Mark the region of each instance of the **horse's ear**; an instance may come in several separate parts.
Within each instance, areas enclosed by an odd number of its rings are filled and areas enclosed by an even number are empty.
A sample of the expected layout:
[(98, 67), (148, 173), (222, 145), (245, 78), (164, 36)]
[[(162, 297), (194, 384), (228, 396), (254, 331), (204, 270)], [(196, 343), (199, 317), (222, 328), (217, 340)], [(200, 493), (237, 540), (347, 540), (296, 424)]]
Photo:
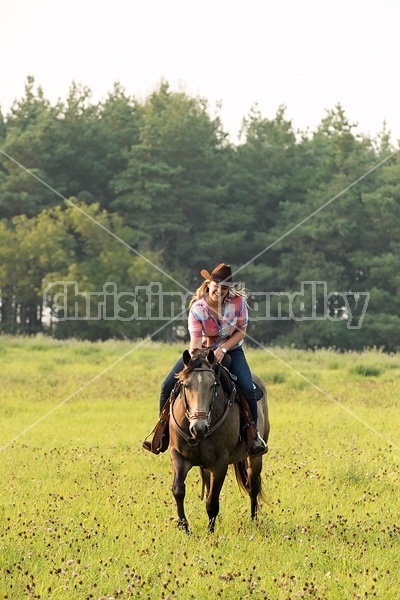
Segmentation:
[(186, 349), (183, 354), (183, 361), (186, 367), (189, 363), (191, 361), (191, 357), (190, 352)]
[(210, 349), (207, 354), (206, 358), (207, 360), (211, 365), (214, 364), (215, 360), (215, 355), (213, 350), (211, 349)]

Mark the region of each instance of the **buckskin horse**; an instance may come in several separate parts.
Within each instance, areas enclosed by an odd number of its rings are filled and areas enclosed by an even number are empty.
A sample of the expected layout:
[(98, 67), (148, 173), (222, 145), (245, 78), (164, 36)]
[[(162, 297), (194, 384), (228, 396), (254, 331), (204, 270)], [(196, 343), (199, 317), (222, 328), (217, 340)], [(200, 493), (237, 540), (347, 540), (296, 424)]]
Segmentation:
[[(185, 367), (177, 376), (178, 381), (174, 398), (171, 403), (169, 427), (170, 439), (170, 455), (173, 471), (173, 479), (172, 490), (176, 503), (178, 515), (178, 526), (189, 533), (189, 527), (184, 508), (185, 490), (185, 479), (192, 466), (200, 466), (203, 484), (203, 494), (206, 488), (206, 508), (209, 520), (208, 527), (210, 533), (214, 531), (216, 518), (219, 512), (219, 497), (227, 473), (228, 465), (233, 464), (237, 481), (240, 488), (247, 492), (251, 500), (251, 519), (257, 518), (258, 498), (262, 496), (261, 472), (262, 468), (262, 456), (250, 457), (246, 450), (246, 444), (241, 433), (240, 407), (236, 400), (237, 391), (233, 381), (230, 392), (221, 385), (221, 367), (217, 364), (212, 350), (201, 350), (192, 358), (186, 349), (183, 356)], [(262, 391), (262, 396), (258, 403), (258, 430), (267, 444), (270, 426), (267, 407), (266, 388), (259, 378), (253, 375), (253, 379)]]

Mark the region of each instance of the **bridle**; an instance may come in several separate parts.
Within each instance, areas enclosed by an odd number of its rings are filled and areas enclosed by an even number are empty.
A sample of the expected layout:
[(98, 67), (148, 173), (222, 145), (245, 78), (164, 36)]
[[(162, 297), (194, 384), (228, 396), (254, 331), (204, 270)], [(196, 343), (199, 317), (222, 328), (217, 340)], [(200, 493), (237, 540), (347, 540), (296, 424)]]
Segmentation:
[[(218, 393), (218, 388), (221, 384), (215, 372), (212, 368), (204, 367), (200, 367), (191, 369), (191, 372), (211, 372), (214, 378), (214, 381), (212, 393), (212, 398), (210, 403), (208, 412), (202, 411), (190, 412), (190, 408), (187, 401), (185, 387), (182, 381), (180, 383), (180, 395), (184, 403), (185, 409), (185, 416), (188, 421), (192, 420), (203, 419), (207, 421), (208, 430), (204, 435), (203, 441), (205, 439), (215, 432), (225, 420), (231, 407), (234, 402), (236, 395), (236, 386), (233, 384), (231, 393), (226, 403), (224, 413), (212, 427), (210, 427), (212, 414), (213, 405)], [(192, 446), (196, 446), (201, 440), (197, 440), (186, 433), (176, 420), (173, 409), (175, 400), (171, 402), (170, 415), (180, 435)]]
[(185, 407), (185, 415), (188, 420), (204, 419), (207, 420), (207, 425), (209, 426), (211, 421), (211, 417), (212, 407), (215, 400), (217, 396), (218, 386), (220, 383), (216, 378), (213, 370), (209, 368), (194, 368), (191, 372), (211, 372), (214, 378), (214, 381), (212, 393), (212, 398), (210, 404), (208, 414), (207, 412), (199, 411), (190, 414), (190, 409), (187, 401), (186, 394), (186, 390), (185, 385), (181, 382), (181, 390)]

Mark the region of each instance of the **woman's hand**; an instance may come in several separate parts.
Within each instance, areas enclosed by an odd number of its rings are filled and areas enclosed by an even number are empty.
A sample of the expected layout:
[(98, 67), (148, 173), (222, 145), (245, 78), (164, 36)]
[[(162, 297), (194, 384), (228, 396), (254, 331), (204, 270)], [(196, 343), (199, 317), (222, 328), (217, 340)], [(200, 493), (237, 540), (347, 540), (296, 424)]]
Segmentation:
[(217, 347), (214, 351), (214, 354), (216, 359), (218, 363), (221, 363), (224, 357), (224, 353), (221, 349), (221, 347)]

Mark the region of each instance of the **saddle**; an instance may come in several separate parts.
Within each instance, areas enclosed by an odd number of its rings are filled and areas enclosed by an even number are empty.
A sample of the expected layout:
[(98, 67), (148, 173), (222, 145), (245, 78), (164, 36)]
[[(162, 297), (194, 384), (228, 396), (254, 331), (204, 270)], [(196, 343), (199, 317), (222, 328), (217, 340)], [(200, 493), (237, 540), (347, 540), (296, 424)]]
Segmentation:
[[(258, 432), (255, 426), (254, 427), (252, 416), (247, 401), (244, 396), (238, 388), (236, 388), (236, 393), (235, 402), (239, 404), (240, 412), (240, 420), (241, 438), (249, 449)], [(223, 388), (224, 392), (230, 396), (235, 386), (236, 376), (234, 376), (223, 363), (216, 365), (217, 374)], [(253, 382), (253, 384), (258, 390), (256, 394), (257, 401), (262, 397), (263, 393), (260, 387)]]
[[(228, 367), (224, 365), (224, 361), (222, 361), (222, 365), (221, 372), (222, 377), (220, 377), (221, 383), (223, 388), (226, 393), (230, 394), (233, 386), (238, 378), (234, 374), (230, 372)], [(259, 401), (263, 397), (264, 393), (261, 387), (257, 383), (253, 381), (253, 385), (256, 397), (256, 401)]]

